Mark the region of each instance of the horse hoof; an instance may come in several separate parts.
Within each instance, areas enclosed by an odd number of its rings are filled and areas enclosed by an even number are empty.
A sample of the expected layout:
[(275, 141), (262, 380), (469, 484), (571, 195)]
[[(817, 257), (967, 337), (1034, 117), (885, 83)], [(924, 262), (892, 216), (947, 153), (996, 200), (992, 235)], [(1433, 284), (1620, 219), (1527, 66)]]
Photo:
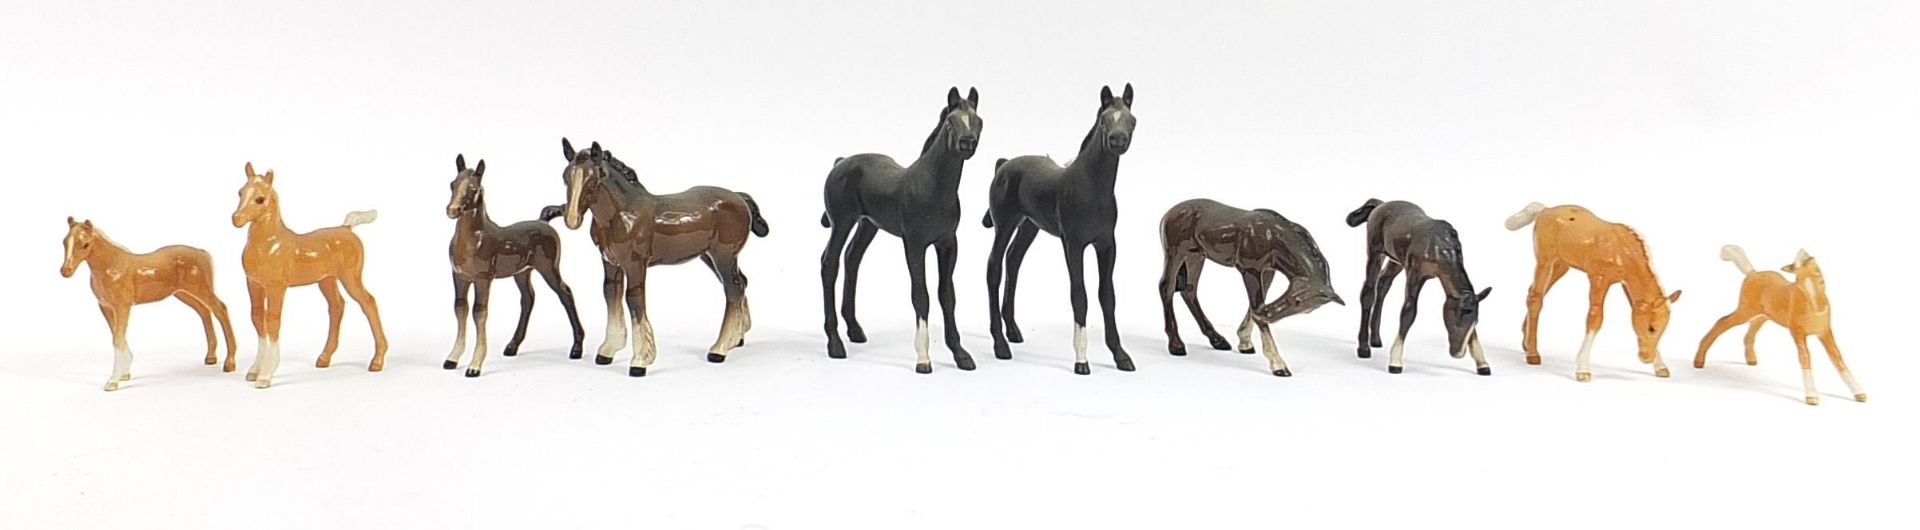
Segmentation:
[(1704, 369), (1705, 364), (1703, 360), (1697, 360), (1693, 363), (1693, 367), (1697, 369)]
[(109, 392), (118, 390), (119, 386), (119, 381), (117, 380), (107, 382), (104, 386), (104, 390)]
[(994, 355), (996, 359), (1006, 360), (1012, 359), (1010, 348), (1007, 344), (1001, 343), (997, 343), (994, 347)]
[(258, 377), (257, 373), (251, 373), (251, 372), (245, 375), (245, 380), (249, 382), (253, 382), (257, 380)]
[(928, 362), (916, 363), (915, 372), (919, 374), (931, 374), (933, 371), (932, 363)]
[(1403, 367), (1399, 366), (1388, 366), (1388, 372), (1391, 374), (1399, 374), (1403, 373)]
[(1590, 372), (1576, 372), (1576, 380), (1580, 382), (1590, 382), (1592, 377)]
[(866, 343), (868, 340), (862, 328), (857, 327), (850, 327), (847, 331), (847, 337), (848, 341), (856, 343)]
[(1530, 353), (1526, 355), (1526, 363), (1530, 365), (1540, 365), (1542, 361), (1540, 355), (1536, 353)]
[(1125, 372), (1132, 372), (1136, 370), (1136, 367), (1130, 357), (1120, 357), (1115, 359), (1116, 367), (1119, 370)]
[(1209, 339), (1211, 347), (1216, 350), (1224, 351), (1232, 349), (1232, 345), (1223, 338), (1214, 337)]
[(1864, 393), (1854, 394), (1854, 398), (1857, 402), (1861, 402), (1863, 403), (1867, 401), (1867, 395)]
[(208, 365), (213, 365), (218, 363), (218, 359), (215, 357), (208, 357), (204, 359), (203, 364)]
[(384, 364), (384, 359), (377, 359), (369, 363), (368, 371), (373, 372), (379, 372), (383, 370)]
[(569, 353), (569, 359), (582, 359), (582, 349), (580, 345), (576, 343)]
[(255, 385), (256, 389), (265, 389), (271, 387), (271, 380), (262, 378), (255, 381)]
[(1370, 339), (1369, 345), (1374, 348), (1378, 348), (1384, 346), (1381, 340), (1377, 338)]
[(1661, 378), (1666, 378), (1670, 377), (1670, 372), (1667, 368), (1663, 367), (1656, 370), (1655, 373), (1656, 377)]
[(1239, 348), (1238, 352), (1242, 354), (1250, 354), (1257, 353), (1253, 346), (1248, 346), (1243, 348)]
[(328, 368), (330, 365), (330, 359), (322, 358), (316, 360), (315, 364), (316, 368)]
[(830, 342), (828, 346), (828, 357), (835, 359), (846, 359), (846, 353), (844, 345), (836, 341), (837, 342)]
[(502, 352), (502, 356), (516, 356), (518, 352), (516, 347), (509, 347)]
[(1745, 363), (1751, 366), (1757, 366), (1757, 359), (1752, 359), (1754, 360), (1749, 360)]
[(1490, 367), (1479, 367), (1477, 370), (1477, 374), (1483, 376), (1490, 376), (1492, 373)]
[(738, 340), (734, 346), (734, 348), (739, 348), (744, 346), (745, 344), (744, 338)]
[(716, 353), (709, 353), (707, 356), (707, 361), (711, 363), (723, 363), (725, 360), (725, 355)]
[(1089, 364), (1085, 362), (1077, 362), (1074, 366), (1074, 373), (1078, 375), (1088, 375), (1091, 373)]
[(1365, 347), (1360, 347), (1357, 351), (1358, 358), (1366, 359), (1371, 357), (1371, 351)]
[(594, 362), (598, 365), (609, 365), (614, 361), (613, 357), (609, 356), (601, 356), (597, 355)]
[(477, 377), (481, 374), (480, 369), (474, 368), (470, 368), (465, 371), (465, 376), (470, 378)]
[(1283, 369), (1273, 370), (1272, 374), (1279, 377), (1291, 377), (1291, 373), (1289, 369), (1285, 368), (1281, 368)]
[(647, 372), (647, 367), (630, 367), (629, 373), (630, 377), (644, 377)]
[(1168, 348), (1170, 355), (1177, 356), (1183, 356), (1188, 355), (1184, 344), (1174, 343), (1176, 344), (1170, 344)]
[(961, 355), (955, 357), (955, 361), (958, 368), (964, 371), (971, 371), (977, 368), (975, 361), (970, 355)]
[(1807, 396), (1805, 400), (1806, 404), (1811, 405), (1819, 405), (1819, 396)]
[(225, 373), (230, 373), (236, 370), (236, 366), (232, 363), (228, 363), (222, 366), (222, 371)]
[(1009, 323), (1007, 327), (1006, 334), (1007, 341), (1011, 343), (1023, 343), (1024, 339), (1023, 335), (1016, 325)]
[(457, 363), (452, 360), (447, 360), (443, 362), (443, 369), (451, 370), (457, 368)]

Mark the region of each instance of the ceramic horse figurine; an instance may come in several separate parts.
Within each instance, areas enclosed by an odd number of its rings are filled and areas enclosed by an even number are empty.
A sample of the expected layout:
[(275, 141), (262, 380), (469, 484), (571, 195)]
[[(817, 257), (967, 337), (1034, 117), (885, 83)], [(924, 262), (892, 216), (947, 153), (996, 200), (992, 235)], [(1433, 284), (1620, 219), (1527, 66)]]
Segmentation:
[(1718, 320), (1702, 339), (1693, 364), (1695, 368), (1704, 368), (1707, 351), (1717, 338), (1726, 331), (1741, 324), (1749, 325), (1745, 338), (1746, 362), (1751, 366), (1757, 364), (1754, 346), (1756, 336), (1764, 323), (1771, 321), (1788, 328), (1798, 350), (1807, 405), (1819, 405), (1819, 400), (1813, 378), (1807, 337), (1817, 336), (1857, 402), (1866, 402), (1866, 392), (1856, 381), (1842, 358), (1831, 328), (1831, 308), (1827, 297), (1823, 273), (1816, 260), (1804, 250), (1799, 251), (1793, 263), (1783, 267), (1782, 271), (1795, 275), (1791, 282), (1778, 272), (1756, 270), (1741, 247), (1729, 245), (1722, 247), (1721, 259), (1733, 262), (1744, 276), (1737, 306), (1734, 311)]
[(1589, 360), (1594, 338), (1603, 322), (1605, 297), (1613, 284), (1621, 283), (1632, 308), (1631, 322), (1638, 341), (1638, 354), (1641, 362), (1654, 364), (1656, 377), (1668, 377), (1670, 372), (1658, 350), (1658, 344), (1668, 325), (1671, 305), (1679, 299), (1682, 291), (1676, 290), (1669, 294), (1662, 289), (1650, 263), (1650, 253), (1640, 234), (1626, 225), (1602, 220), (1585, 208), (1572, 205), (1549, 207), (1539, 203), (1531, 203), (1505, 221), (1505, 227), (1513, 232), (1533, 224), (1537, 265), (1527, 300), (1528, 313), (1524, 323), (1523, 346), (1528, 364), (1541, 364), (1537, 343), (1538, 320), (1544, 297), (1550, 288), (1572, 268), (1586, 272), (1590, 281), (1590, 302), (1586, 325), (1587, 332), (1576, 361), (1576, 380), (1584, 382), (1591, 380)]
[(878, 154), (860, 154), (837, 159), (824, 184), (826, 212), (821, 217), (822, 226), (831, 228), (831, 235), (820, 260), (828, 354), (832, 359), (846, 357), (835, 316), (834, 285), (844, 250), (846, 284), (840, 310), (847, 324), (847, 339), (858, 344), (867, 340), (855, 314), (856, 285), (862, 257), (878, 232), (883, 230), (902, 239), (911, 280), (911, 297), (917, 320), (915, 344), (917, 353), (916, 372), (932, 373), (929, 345), (925, 255), (929, 245), (938, 253), (939, 295), (944, 315), (945, 342), (960, 370), (974, 370), (975, 362), (961, 344), (955, 316), (956, 303), (952, 277), (958, 256), (956, 230), (960, 221), (958, 190), (964, 163), (974, 154), (983, 124), (976, 112), (980, 96), (972, 88), (963, 99), (956, 87), (950, 89), (937, 126), (924, 143), (922, 153), (910, 166), (902, 167), (890, 157)]
[(204, 364), (216, 365), (217, 342), (213, 320), (217, 317), (228, 347), (222, 371), (230, 372), (235, 369), (235, 343), (226, 306), (214, 293), (212, 259), (206, 251), (194, 247), (174, 245), (143, 254), (134, 253), (108, 239), (90, 220), (77, 222), (68, 216), (68, 230), (63, 242), (65, 251), (60, 275), (70, 278), (83, 262), (90, 270), (90, 286), (111, 331), (115, 354), (114, 369), (104, 387), (107, 392), (117, 390), (121, 382), (129, 380), (132, 355), (125, 338), (131, 306), (174, 298), (193, 309), (201, 318), (207, 342)]
[[(1161, 238), (1165, 259), (1159, 287), (1170, 354), (1178, 356), (1187, 354), (1184, 342), (1179, 338), (1172, 293), (1180, 291), (1189, 310), (1215, 349), (1228, 350), (1228, 342), (1217, 332), (1202, 311), (1197, 298), (1197, 283), (1207, 260), (1238, 269), (1247, 290), (1249, 307), (1238, 330), (1240, 351), (1252, 354), (1251, 329), (1258, 326), (1271, 372), (1278, 377), (1292, 374), (1279, 354), (1268, 325), (1289, 316), (1305, 314), (1329, 302), (1345, 305), (1330, 284), (1329, 266), (1308, 230), (1270, 209), (1244, 210), (1206, 199), (1193, 199), (1176, 204), (1161, 219)], [(1288, 277), (1287, 291), (1270, 303), (1263, 303), (1276, 272)]]
[(1402, 374), (1404, 341), (1415, 320), (1420, 292), (1428, 279), (1438, 279), (1446, 297), (1441, 318), (1448, 334), (1449, 354), (1457, 359), (1471, 352), (1478, 375), (1492, 375), (1477, 330), (1478, 306), (1491, 292), (1490, 286), (1476, 294), (1464, 266), (1462, 247), (1456, 230), (1448, 222), (1431, 218), (1418, 206), (1410, 202), (1370, 199), (1345, 218), (1350, 227), (1367, 226), (1368, 256), (1362, 292), (1362, 309), (1358, 349), (1359, 358), (1369, 358), (1373, 347), (1381, 347), (1380, 325), (1386, 296), (1395, 275), (1404, 273), (1404, 302), (1401, 309), (1399, 330), (1390, 352), (1388, 372)]
[(530, 275), (536, 271), (559, 298), (573, 329), (573, 345), (568, 356), (574, 360), (581, 357), (584, 331), (579, 321), (572, 293), (561, 277), (559, 268), (560, 244), (557, 232), (544, 221), (524, 221), (503, 227), (494, 223), (487, 212), (482, 182), (486, 166), (484, 159), (469, 170), (462, 155), (456, 155), (457, 174), (451, 185), (452, 197), (446, 211), (448, 217), (457, 221), (450, 248), (455, 294), (455, 313), (458, 324), (456, 342), (442, 368), (455, 369), (465, 348), (469, 288), (473, 293), (472, 314), (477, 340), (473, 358), (466, 371), (468, 377), (480, 376), (487, 351), (486, 330), (490, 284), (495, 279), (512, 277), (520, 291), (521, 308), (517, 328), (502, 355), (515, 356), (524, 339), (535, 297)]
[[(747, 278), (739, 270), (737, 259), (750, 234), (764, 238), (769, 228), (750, 196), (717, 187), (701, 186), (676, 194), (653, 194), (640, 184), (631, 170), (596, 143), (577, 153), (563, 137), (563, 154), (569, 162), (562, 174), (568, 186), (564, 217), (568, 229), (580, 229), (587, 213), (608, 225), (604, 229), (596, 225), (597, 240), (603, 259), (620, 267), (631, 324), (637, 331), (629, 376), (643, 377), (656, 357), (653, 331), (647, 314), (645, 284), (648, 266), (676, 264), (699, 258), (708, 263), (723, 285), (727, 297), (720, 335), (709, 351), (708, 362), (721, 363), (729, 351), (740, 345), (751, 324), (745, 293)], [(605, 346), (595, 362), (609, 365), (613, 359)], [(609, 311), (610, 328), (618, 314)]]
[(288, 287), (317, 285), (328, 303), (329, 321), (328, 339), (315, 364), (321, 368), (329, 367), (338, 343), (338, 335), (344, 310), (343, 290), (358, 304), (368, 321), (373, 335), (375, 351), (368, 371), (382, 371), (388, 345), (374, 297), (366, 290), (362, 280), (364, 261), (362, 241), (352, 232), (351, 227), (372, 222), (378, 215), (374, 210), (350, 212), (340, 225), (298, 234), (282, 223), (272, 169), (258, 176), (248, 162), (246, 182), (239, 190), (239, 203), (231, 218), (235, 228), (249, 228), (241, 262), (246, 273), (254, 323), (260, 338), (259, 350), (246, 378), (260, 388), (268, 388), (280, 362), (279, 335), (284, 296)]
[[(1095, 124), (1082, 141), (1077, 157), (1064, 167), (1044, 156), (1024, 156), (997, 160), (990, 192), (990, 208), (982, 223), (995, 230), (987, 268), (990, 319), (996, 358), (1011, 359), (1009, 343), (1023, 340), (1014, 317), (1014, 302), (1019, 268), (1037, 232), (1043, 230), (1061, 239), (1068, 271), (1074, 320), (1075, 374), (1090, 374), (1086, 353), (1086, 291), (1083, 267), (1085, 248), (1093, 246), (1099, 264), (1099, 298), (1105, 318), (1105, 340), (1119, 371), (1134, 371), (1134, 363), (1122, 346), (1115, 316), (1115, 298), (1112, 275), (1115, 263), (1116, 247), (1113, 230), (1118, 216), (1114, 191), (1119, 159), (1129, 150), (1137, 120), (1131, 110), (1134, 92), (1129, 83), (1118, 98), (1108, 86), (1102, 88)], [(1002, 293), (1000, 287), (1003, 266), (1006, 273), (1006, 291)]]

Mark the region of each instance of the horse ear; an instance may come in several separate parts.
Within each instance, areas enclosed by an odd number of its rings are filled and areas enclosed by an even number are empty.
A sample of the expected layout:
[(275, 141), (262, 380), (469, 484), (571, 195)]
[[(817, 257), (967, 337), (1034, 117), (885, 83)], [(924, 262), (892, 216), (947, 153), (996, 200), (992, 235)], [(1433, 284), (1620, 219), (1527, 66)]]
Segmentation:
[(94, 226), (90, 219), (85, 221), (80, 224), (84, 229), (90, 231), (94, 229)]
[(466, 171), (466, 166), (463, 154), (457, 154), (456, 159), (456, 170), (462, 172)]
[(1110, 86), (1103, 86), (1101, 93), (1101, 102), (1103, 107), (1111, 105), (1114, 99)]
[(591, 144), (589, 150), (593, 155), (598, 156), (604, 153), (604, 150), (597, 141)]
[(1491, 291), (1491, 287), (1487, 287), (1481, 291), (1476, 295), (1476, 302), (1483, 301), (1490, 295)]
[(957, 89), (957, 87), (951, 87), (947, 95), (947, 101), (946, 105), (949, 107), (957, 106), (963, 99)]
[(1669, 294), (1666, 301), (1670, 304), (1677, 302), (1678, 299), (1680, 299), (1682, 292), (1681, 290), (1676, 290)]
[(1134, 98), (1134, 90), (1130, 83), (1127, 83), (1124, 88), (1121, 98), (1124, 103), (1131, 108)]
[(274, 183), (274, 179), (275, 175), (273, 170), (269, 169), (262, 177), (266, 184), (270, 186)]
[(970, 88), (966, 99), (969, 101), (970, 106), (977, 108), (979, 104), (979, 95), (976, 88)]
[(245, 172), (248, 179), (256, 178), (256, 174), (250, 161), (245, 164)]
[(476, 178), (482, 177), (485, 171), (486, 167), (484, 159), (479, 161), (474, 170), (473, 173)]
[(563, 153), (564, 158), (569, 161), (572, 161), (575, 155), (575, 151), (571, 146), (569, 140), (563, 137), (562, 141)]
[(78, 224), (75, 219), (71, 216), (68, 216), (66, 220), (69, 225), (72, 226)]

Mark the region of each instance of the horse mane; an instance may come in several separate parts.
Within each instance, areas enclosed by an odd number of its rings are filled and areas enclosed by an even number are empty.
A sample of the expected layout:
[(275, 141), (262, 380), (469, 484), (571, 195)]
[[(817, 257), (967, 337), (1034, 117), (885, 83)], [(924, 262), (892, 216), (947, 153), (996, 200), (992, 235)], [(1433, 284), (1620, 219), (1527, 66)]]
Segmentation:
[[(1648, 275), (1653, 279), (1657, 287), (1659, 280), (1652, 263), (1650, 248), (1642, 236), (1630, 226), (1623, 224), (1615, 223), (1619, 230), (1625, 233), (1635, 244), (1634, 248), (1638, 250), (1641, 254), (1642, 262), (1646, 266)], [(1664, 291), (1660, 295), (1665, 296)]]
[(1084, 138), (1077, 152), (1084, 153), (1090, 144), (1095, 138), (1100, 126), (1100, 125), (1097, 119), (1095, 124), (1088, 132)]
[(939, 119), (936, 123), (936, 127), (929, 135), (923, 145), (921, 156), (925, 156), (934, 146), (937, 139), (946, 126), (945, 117), (956, 107), (950, 103), (941, 110)]

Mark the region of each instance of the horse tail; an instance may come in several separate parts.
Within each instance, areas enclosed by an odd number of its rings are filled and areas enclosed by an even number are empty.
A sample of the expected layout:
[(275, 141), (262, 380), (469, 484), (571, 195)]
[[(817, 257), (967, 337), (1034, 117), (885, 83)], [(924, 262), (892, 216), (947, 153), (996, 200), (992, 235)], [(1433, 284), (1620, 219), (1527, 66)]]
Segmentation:
[(373, 222), (377, 219), (377, 210), (367, 210), (363, 211), (356, 211), (348, 213), (342, 223), (342, 226), (350, 228), (356, 226)]
[(998, 158), (995, 163), (994, 168), (996, 172), (1006, 163), (1010, 160), (1006, 158)]
[(740, 192), (735, 193), (747, 204), (751, 217), (751, 232), (758, 237), (766, 237), (769, 232), (769, 227), (762, 215), (760, 208), (754, 200), (749, 194)]
[(821, 216), (819, 221), (821, 226), (830, 228), (831, 224), (830, 219), (828, 213), (823, 212)]
[(1724, 245), (1720, 252), (1720, 258), (1726, 261), (1732, 262), (1744, 275), (1750, 275), (1754, 273), (1755, 269), (1742, 248), (1737, 245)]
[(994, 224), (991, 213), (990, 211), (983, 215), (982, 223), (984, 227), (989, 228), (993, 228)]
[(564, 216), (564, 205), (553, 205), (543, 207), (538, 217), (539, 221), (544, 223)]
[(1538, 202), (1532, 202), (1527, 205), (1519, 212), (1509, 217), (1505, 222), (1505, 227), (1511, 231), (1516, 231), (1533, 223), (1539, 214), (1548, 207)]
[(1378, 199), (1369, 198), (1362, 206), (1350, 213), (1346, 218), (1346, 223), (1351, 227), (1357, 227), (1362, 224), (1366, 223), (1373, 211), (1379, 206), (1384, 203)]

